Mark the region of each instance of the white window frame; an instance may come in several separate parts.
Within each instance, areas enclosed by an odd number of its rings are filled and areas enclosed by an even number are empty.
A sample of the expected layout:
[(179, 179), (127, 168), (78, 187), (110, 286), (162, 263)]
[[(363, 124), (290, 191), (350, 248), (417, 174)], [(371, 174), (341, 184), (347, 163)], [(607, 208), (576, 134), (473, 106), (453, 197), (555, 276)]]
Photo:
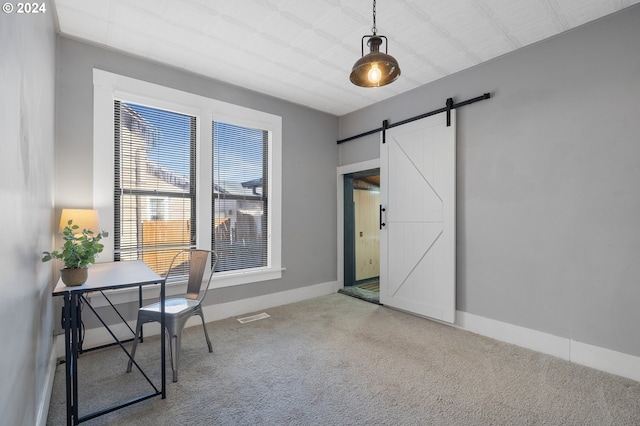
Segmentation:
[[(268, 175), (270, 187), (268, 202), (268, 259), (266, 267), (245, 270), (215, 273), (211, 287), (225, 287), (281, 278), (283, 269), (281, 261), (282, 120), (279, 116), (178, 90), (100, 70), (93, 69), (94, 95), (93, 186), (93, 205), (99, 212), (103, 229), (113, 231), (114, 217), (113, 183), (114, 179), (114, 100), (120, 100), (195, 116), (197, 123), (196, 138), (197, 160), (196, 243), (199, 248), (210, 248), (211, 243), (212, 203), (211, 197), (212, 175), (212, 120), (220, 121), (246, 127), (258, 128), (269, 131), (269, 162)], [(105, 247), (98, 261), (113, 261), (113, 237), (102, 240)]]

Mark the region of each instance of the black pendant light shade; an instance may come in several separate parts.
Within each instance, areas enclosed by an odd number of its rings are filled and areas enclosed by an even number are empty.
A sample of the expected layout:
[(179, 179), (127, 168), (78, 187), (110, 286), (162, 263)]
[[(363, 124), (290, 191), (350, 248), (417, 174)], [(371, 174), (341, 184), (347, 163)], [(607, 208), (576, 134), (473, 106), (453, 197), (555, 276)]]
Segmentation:
[(386, 85), (394, 81), (399, 77), (401, 72), (397, 60), (392, 56), (379, 51), (379, 47), (382, 43), (382, 37), (386, 41), (386, 37), (374, 35), (368, 36), (364, 36), (362, 40), (363, 45), (364, 39), (368, 37), (367, 45), (370, 47), (370, 53), (361, 57), (353, 66), (350, 76), (350, 80), (353, 84), (364, 87), (377, 87)]
[[(373, 0), (373, 20), (372, 35), (366, 35), (362, 37), (361, 44), (362, 56), (353, 66), (350, 76), (350, 81), (354, 84), (363, 87), (377, 87), (386, 85), (394, 81), (399, 77), (401, 72), (397, 60), (392, 56), (387, 54), (388, 41), (386, 37), (377, 35), (376, 20), (376, 0)], [(367, 44), (371, 52), (364, 56), (364, 41), (368, 37)], [(385, 46), (385, 53), (380, 52), (380, 47), (383, 42), (384, 38)]]

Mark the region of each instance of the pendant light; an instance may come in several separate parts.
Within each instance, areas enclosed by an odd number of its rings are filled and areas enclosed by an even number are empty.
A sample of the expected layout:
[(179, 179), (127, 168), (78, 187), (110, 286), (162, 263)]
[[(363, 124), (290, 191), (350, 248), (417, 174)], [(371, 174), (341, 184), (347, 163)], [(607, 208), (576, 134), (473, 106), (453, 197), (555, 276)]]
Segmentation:
[[(363, 87), (377, 87), (386, 85), (394, 81), (399, 77), (401, 72), (397, 60), (392, 56), (387, 54), (388, 42), (386, 36), (377, 36), (376, 19), (376, 0), (373, 0), (373, 20), (372, 35), (366, 35), (362, 37), (361, 44), (362, 56), (353, 66), (350, 76), (350, 81), (354, 84)], [(364, 56), (364, 39), (368, 38), (367, 43), (371, 52)], [(380, 52), (379, 49), (383, 42), (383, 38), (385, 42), (385, 53)]]

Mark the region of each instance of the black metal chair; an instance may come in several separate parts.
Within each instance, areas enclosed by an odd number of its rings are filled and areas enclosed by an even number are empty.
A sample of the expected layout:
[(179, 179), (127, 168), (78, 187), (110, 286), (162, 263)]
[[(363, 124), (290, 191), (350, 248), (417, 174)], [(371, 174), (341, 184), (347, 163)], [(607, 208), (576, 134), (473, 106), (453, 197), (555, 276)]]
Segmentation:
[[(212, 352), (212, 345), (209, 338), (201, 305), (211, 281), (213, 270), (217, 261), (217, 255), (214, 251), (195, 249), (182, 250), (175, 255), (165, 277), (166, 281), (170, 273), (188, 256), (189, 264), (187, 290), (185, 295), (181, 297), (169, 298), (165, 299), (165, 326), (169, 341), (171, 362), (173, 373), (173, 382), (178, 381), (178, 369), (181, 344), (181, 334), (184, 327), (189, 318), (194, 315), (200, 315), (202, 322), (205, 336), (209, 351)], [(160, 322), (161, 304), (157, 302), (140, 308), (138, 312), (136, 331), (131, 352), (131, 358), (128, 362), (127, 372), (131, 372), (132, 363), (143, 324), (150, 322)], [(211, 271), (207, 280), (203, 280), (208, 258), (211, 257)]]

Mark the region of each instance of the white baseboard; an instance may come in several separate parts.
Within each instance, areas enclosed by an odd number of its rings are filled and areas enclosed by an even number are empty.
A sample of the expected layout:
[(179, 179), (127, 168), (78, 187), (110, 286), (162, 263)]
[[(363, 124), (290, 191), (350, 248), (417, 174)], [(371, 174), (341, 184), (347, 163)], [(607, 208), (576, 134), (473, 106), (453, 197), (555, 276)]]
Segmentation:
[(46, 426), (51, 398), (56, 368), (57, 355), (55, 346), (54, 344), (51, 351), (47, 369), (46, 386), (40, 399), (40, 405), (37, 412), (36, 425), (39, 426)]
[(465, 330), (488, 337), (522, 347), (540, 352), (567, 360), (570, 360), (570, 341), (567, 339), (531, 329), (475, 315), (466, 312), (456, 311), (456, 326)]
[(640, 357), (595, 346), (576, 341), (571, 341), (571, 361), (579, 364), (631, 379), (640, 382)]
[[(271, 308), (301, 301), (334, 293), (339, 290), (340, 284), (336, 281), (332, 281), (281, 292), (215, 305), (210, 305), (203, 308), (207, 321), (214, 321), (254, 312), (265, 309)], [(194, 318), (196, 325), (198, 319)]]
[[(325, 295), (336, 293), (340, 287), (340, 282), (332, 281), (299, 288), (231, 302), (203, 306), (204, 315), (207, 322), (211, 322), (275, 307)], [(106, 329), (100, 327), (86, 330), (83, 345), (85, 349), (99, 346), (113, 342), (113, 339)], [(124, 323), (120, 323), (111, 326), (112, 331), (123, 341), (133, 336)], [(159, 325), (155, 323), (150, 323), (144, 326), (144, 336), (159, 335)], [(64, 333), (56, 338), (56, 349), (58, 354), (64, 354)], [(186, 327), (200, 324), (200, 318), (194, 317), (187, 322)], [(128, 322), (129, 326), (135, 330), (135, 319)]]
[(640, 357), (588, 344), (515, 325), (475, 315), (457, 310), (456, 315), (456, 327), (478, 334), (563, 359), (578, 364), (634, 380), (640, 382)]

